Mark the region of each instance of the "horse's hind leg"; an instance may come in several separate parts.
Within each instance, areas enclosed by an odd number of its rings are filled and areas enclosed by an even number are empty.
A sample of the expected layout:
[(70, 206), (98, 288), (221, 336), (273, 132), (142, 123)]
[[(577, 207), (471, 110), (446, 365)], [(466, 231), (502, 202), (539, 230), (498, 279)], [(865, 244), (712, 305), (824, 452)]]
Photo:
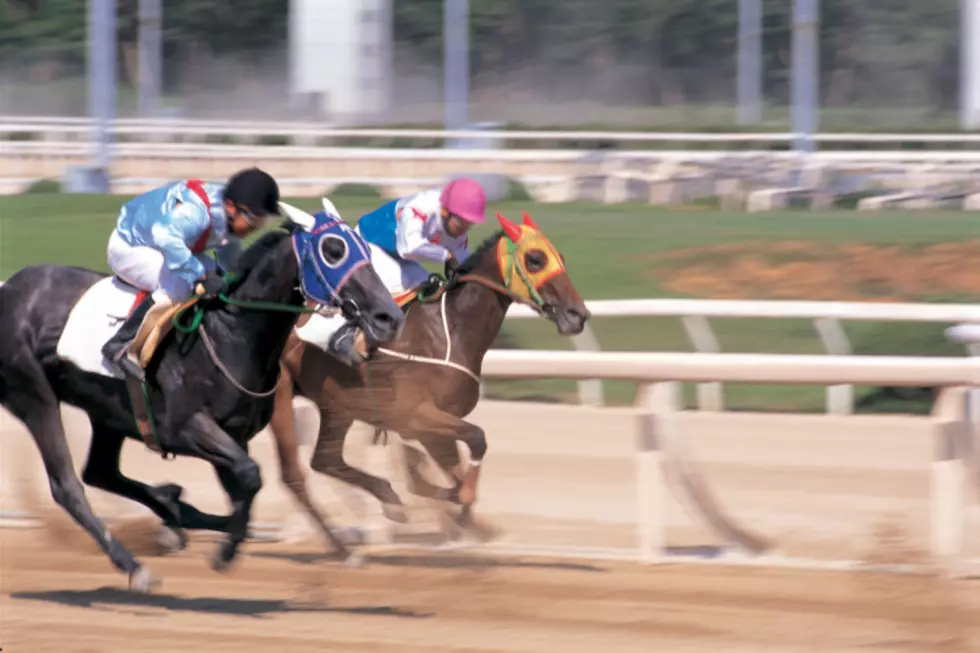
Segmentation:
[(321, 410), (319, 435), (311, 461), (311, 468), (315, 471), (333, 477), (369, 492), (381, 502), (384, 515), (390, 520), (401, 523), (408, 522), (403, 503), (389, 482), (348, 465), (343, 457), (343, 447), (346, 435), (354, 420), (345, 418), (338, 419), (326, 410)]
[(26, 425), (36, 443), (45, 467), (54, 500), (93, 538), (117, 569), (128, 574), (131, 589), (144, 592), (152, 588), (156, 583), (149, 573), (111, 533), (94, 513), (85, 495), (83, 486), (74, 470), (61, 419), (59, 401), (36, 360), (24, 358), (26, 364), (19, 368), (6, 367), (3, 371), (7, 395), (3, 404)]
[(204, 514), (179, 499), (181, 489), (174, 485), (152, 487), (129, 478), (122, 474), (120, 468), (120, 453), (126, 437), (125, 433), (103, 426), (92, 420), (92, 433), (91, 444), (82, 479), (86, 484), (135, 501), (149, 508), (162, 520), (164, 525), (178, 540), (170, 549), (184, 549), (187, 541), (183, 528), (197, 528), (222, 532), (227, 532), (229, 517)]

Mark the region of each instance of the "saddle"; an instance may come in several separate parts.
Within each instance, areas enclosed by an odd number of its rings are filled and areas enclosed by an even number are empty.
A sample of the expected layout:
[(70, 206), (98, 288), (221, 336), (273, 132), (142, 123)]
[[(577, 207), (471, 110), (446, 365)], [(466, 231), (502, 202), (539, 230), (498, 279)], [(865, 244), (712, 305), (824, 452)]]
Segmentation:
[(393, 298), (398, 307), (404, 311), (408, 305), (415, 301), (418, 297), (419, 293), (419, 289), (414, 289), (398, 293), (392, 293)]
[[(199, 297), (195, 296), (184, 302), (172, 305), (160, 310), (155, 311), (151, 308), (146, 317), (141, 332), (137, 337), (142, 336), (142, 343), (133, 342), (138, 348), (137, 357), (142, 368), (146, 368), (150, 363), (160, 344), (172, 327), (174, 317), (182, 311), (192, 306), (199, 301)], [(141, 289), (137, 294), (127, 314), (128, 318), (150, 293)]]
[(151, 310), (146, 318), (153, 321), (145, 325), (148, 331), (146, 338), (140, 348), (138, 357), (141, 366), (145, 368), (149, 365), (160, 344), (170, 331), (172, 327), (174, 317), (182, 311), (194, 305), (199, 301), (200, 297), (194, 297), (184, 302), (172, 305), (163, 310), (155, 313)]
[(431, 274), (428, 279), (415, 288), (401, 293), (392, 293), (392, 297), (398, 306), (403, 312), (407, 312), (408, 308), (416, 301), (437, 299), (447, 288), (446, 282), (443, 278), (436, 274)]

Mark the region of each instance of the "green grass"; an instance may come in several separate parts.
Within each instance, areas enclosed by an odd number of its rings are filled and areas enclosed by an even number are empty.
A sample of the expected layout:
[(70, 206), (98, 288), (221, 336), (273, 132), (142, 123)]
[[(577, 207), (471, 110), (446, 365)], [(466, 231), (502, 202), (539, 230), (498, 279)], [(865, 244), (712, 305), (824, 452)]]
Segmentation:
[[(571, 278), (585, 299), (674, 297), (651, 272), (651, 257), (659, 253), (718, 244), (793, 241), (833, 244), (844, 243), (892, 244), (912, 246), (980, 239), (980, 219), (967, 212), (908, 213), (802, 212), (747, 214), (620, 205), (531, 205), (502, 204), (491, 207), (516, 220), (526, 208), (566, 257)], [(25, 266), (46, 261), (105, 270), (105, 246), (123, 197), (79, 196), (37, 194), (0, 197), (0, 279)], [(823, 353), (812, 324), (804, 320), (712, 320), (724, 352)], [(963, 355), (961, 349), (943, 342), (944, 324), (846, 323), (846, 329), (857, 354)], [(605, 350), (687, 351), (691, 349), (678, 319), (672, 318), (596, 318), (592, 324)], [(726, 407), (746, 409), (822, 411), (825, 390), (821, 387), (726, 386)], [(552, 324), (542, 320), (512, 320), (504, 328), (498, 345), (550, 349), (571, 348), (571, 342), (558, 336)], [(575, 384), (561, 381), (530, 381), (526, 382), (492, 382), (487, 390), (493, 395), (574, 400)], [(337, 206), (350, 223), (377, 203), (377, 199), (337, 197)], [(630, 383), (608, 383), (606, 400), (617, 404), (631, 401), (636, 388)], [(974, 301), (980, 297), (964, 296), (952, 298), (940, 284), (924, 296), (906, 298), (918, 301)], [(880, 404), (875, 410), (924, 411), (927, 402)], [(496, 221), (476, 230), (472, 239), (476, 243), (490, 232)], [(292, 199), (298, 207), (317, 209), (317, 199)], [(724, 259), (719, 257), (717, 275), (725, 275)], [(859, 398), (868, 395), (870, 388), (857, 388)], [(688, 397), (693, 399), (693, 388), (687, 388)]]

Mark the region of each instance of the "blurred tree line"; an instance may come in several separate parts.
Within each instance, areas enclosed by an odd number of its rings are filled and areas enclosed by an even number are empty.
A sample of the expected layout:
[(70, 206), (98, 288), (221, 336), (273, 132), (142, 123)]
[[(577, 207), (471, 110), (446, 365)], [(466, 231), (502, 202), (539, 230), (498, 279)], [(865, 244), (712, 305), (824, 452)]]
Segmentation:
[[(590, 95), (602, 97), (605, 81), (614, 77), (646, 102), (670, 104), (730, 100), (734, 96), (738, 0), (470, 0), (473, 74), (482, 81), (506, 80), (515, 70), (533, 68), (543, 72), (534, 83), (560, 74), (582, 78)], [(959, 0), (821, 0), (821, 87), (824, 106), (856, 105), (866, 101), (928, 105), (941, 109), (956, 107), (958, 87)], [(168, 62), (176, 58), (192, 62), (197, 53), (230, 54), (246, 62), (284, 51), (287, 34), (286, 0), (164, 0), (164, 36)], [(35, 81), (78, 74), (85, 69), (86, 0), (0, 0), (0, 61), (6, 74), (13, 70)], [(421, 64), (441, 65), (443, 0), (393, 0), (397, 48)], [(763, 0), (765, 91), (768, 102), (783, 104), (789, 97), (792, 0)], [(132, 84), (136, 74), (137, 0), (117, 0), (122, 82)]]

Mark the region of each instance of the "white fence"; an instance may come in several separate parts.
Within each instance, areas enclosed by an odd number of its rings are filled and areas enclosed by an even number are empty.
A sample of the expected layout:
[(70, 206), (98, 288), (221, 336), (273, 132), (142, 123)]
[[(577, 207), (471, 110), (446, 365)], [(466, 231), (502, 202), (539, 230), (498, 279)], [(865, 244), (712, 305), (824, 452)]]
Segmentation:
[[(285, 137), (296, 143), (355, 138), (372, 140), (379, 144), (395, 140), (431, 143), (435, 141), (453, 140), (532, 141), (555, 143), (598, 141), (618, 143), (652, 143), (691, 142), (724, 144), (741, 143), (775, 143), (788, 145), (799, 136), (792, 132), (742, 133), (694, 133), (638, 131), (616, 132), (612, 131), (490, 130), (394, 129), (340, 128), (325, 123), (284, 121), (232, 121), (177, 119), (122, 119), (111, 122), (110, 132), (130, 139), (161, 137), (169, 139), (220, 137), (246, 142), (260, 137)], [(56, 137), (89, 138), (96, 126), (91, 118), (14, 116), (0, 116), (0, 138), (29, 134), (40, 134), (47, 138)], [(980, 143), (980, 134), (947, 133), (934, 134), (820, 133), (812, 136), (813, 141), (823, 144), (845, 143), (856, 144), (882, 143), (947, 144)]]
[(634, 380), (644, 385), (636, 407), (637, 428), (635, 488), (637, 500), (637, 538), (633, 558), (648, 562), (679, 559), (668, 552), (665, 519), (668, 492), (683, 492), (698, 514), (725, 543), (753, 556), (754, 564), (782, 564), (777, 558), (757, 557), (778, 547), (737, 524), (716, 504), (704, 478), (699, 475), (684, 451), (683, 436), (678, 430), (677, 416), (679, 409), (677, 381), (783, 384), (854, 384), (912, 386), (932, 385), (944, 388), (932, 417), (937, 447), (931, 467), (930, 552), (956, 569), (965, 548), (966, 479), (968, 471), (977, 471), (977, 456), (973, 443), (974, 429), (969, 388), (980, 385), (980, 359), (752, 354), (519, 351), (491, 350), (484, 362), (485, 378), (593, 378)]
[[(936, 323), (980, 323), (980, 306), (957, 304), (868, 303), (854, 302), (705, 300), (680, 299), (643, 299), (639, 300), (597, 300), (585, 302), (594, 317), (679, 317), (690, 342), (698, 354), (720, 353), (720, 345), (708, 318), (771, 318), (812, 320), (815, 330), (828, 354), (845, 356), (853, 352), (843, 325), (845, 321), (921, 322)], [(827, 389), (826, 411), (835, 414), (850, 414), (853, 409), (853, 384), (861, 382), (845, 380), (831, 384)], [(706, 379), (686, 379), (700, 382), (698, 389), (698, 407), (703, 410), (724, 410), (723, 389), (721, 381)], [(579, 381), (579, 398), (581, 403), (598, 406), (603, 404), (603, 382), (598, 378)], [(596, 351), (602, 348), (592, 326), (587, 324), (585, 331), (572, 339), (575, 350)], [(507, 314), (508, 318), (530, 318), (538, 316), (527, 307), (514, 305)], [(658, 343), (650, 341), (650, 349), (656, 349)], [(899, 385), (884, 380), (883, 385)], [(937, 328), (937, 339), (943, 337)]]
[(967, 472), (980, 469), (973, 444), (974, 424), (970, 406), (976, 401), (966, 389), (980, 384), (980, 359), (802, 355), (517, 351), (492, 351), (487, 355), (484, 365), (485, 378), (594, 378), (630, 380), (645, 384), (637, 404), (642, 421), (637, 442), (638, 558), (651, 562), (666, 558), (665, 501), (669, 489), (664, 465), (671, 462), (684, 481), (680, 484), (709, 526), (729, 543), (756, 555), (770, 546), (732, 522), (708, 498), (711, 494), (683, 456), (675, 416), (680, 409), (677, 381), (777, 384), (854, 384), (908, 386), (934, 385), (944, 387), (933, 413), (937, 446), (932, 471), (930, 553), (942, 559), (954, 558), (963, 552)]
[[(514, 162), (580, 163), (591, 151), (584, 149), (499, 149), (477, 148), (460, 149), (392, 147), (285, 145), (267, 145), (159, 142), (116, 142), (112, 149), (116, 156), (161, 159), (178, 156), (198, 160), (235, 159), (308, 161), (347, 158), (364, 161), (392, 161), (418, 162), (452, 160), (499, 163)], [(672, 150), (620, 150), (603, 152), (602, 160), (608, 162), (663, 162), (706, 163), (724, 160), (758, 162), (763, 160), (797, 162), (802, 158), (813, 164), (870, 164), (895, 165), (920, 163), (957, 165), (967, 170), (980, 161), (980, 150), (822, 150), (802, 155), (792, 151), (756, 150), (693, 150), (680, 148)], [(0, 153), (5, 157), (60, 157), (87, 156), (92, 153), (92, 144), (80, 141), (0, 141)]]
[[(842, 322), (861, 321), (980, 324), (980, 306), (964, 304), (879, 303), (770, 300), (628, 299), (624, 300), (590, 300), (585, 303), (593, 318), (612, 317), (679, 317), (690, 343), (698, 354), (720, 353), (720, 345), (708, 318), (810, 319), (828, 355), (848, 356), (853, 352)], [(863, 385), (859, 380), (844, 381), (825, 384), (813, 380), (808, 385), (828, 385), (826, 395), (826, 413), (846, 415), (853, 413), (853, 384)], [(697, 405), (700, 410), (724, 411), (723, 384), (721, 380), (701, 379), (677, 379), (697, 382)], [(579, 379), (578, 390), (580, 404), (601, 406), (605, 403), (603, 379), (618, 378), (609, 376), (567, 377)], [(575, 350), (594, 352), (603, 349), (592, 325), (588, 322), (583, 332), (571, 338)], [(511, 305), (506, 318), (516, 319), (541, 318), (527, 306)], [(980, 354), (976, 345), (966, 341), (967, 352)], [(507, 354), (499, 350), (490, 350), (493, 355)], [(885, 380), (882, 385), (902, 385)], [(657, 342), (650, 342), (651, 350), (656, 348)], [(947, 358), (951, 365), (958, 359)]]

